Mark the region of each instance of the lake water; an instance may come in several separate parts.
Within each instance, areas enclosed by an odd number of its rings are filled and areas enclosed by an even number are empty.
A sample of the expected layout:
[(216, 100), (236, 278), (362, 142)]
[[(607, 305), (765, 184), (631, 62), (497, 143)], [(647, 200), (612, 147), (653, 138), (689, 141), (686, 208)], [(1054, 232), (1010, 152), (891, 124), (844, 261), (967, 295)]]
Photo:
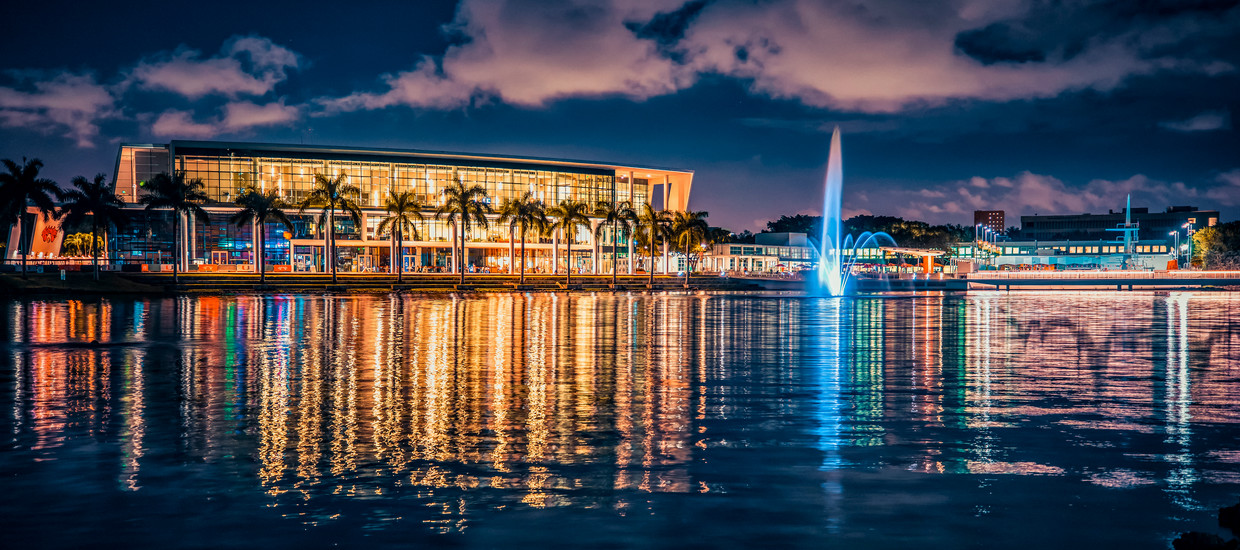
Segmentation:
[(8, 547), (394, 547), (399, 546), (701, 548), (731, 547), (942, 548), (1169, 547), (1169, 540), (1185, 529), (1215, 532), (1215, 508), (1236, 503), (1240, 489), (1240, 293), (984, 293), (841, 298), (684, 294), (270, 295), (0, 301), (0, 428), (0, 529)]

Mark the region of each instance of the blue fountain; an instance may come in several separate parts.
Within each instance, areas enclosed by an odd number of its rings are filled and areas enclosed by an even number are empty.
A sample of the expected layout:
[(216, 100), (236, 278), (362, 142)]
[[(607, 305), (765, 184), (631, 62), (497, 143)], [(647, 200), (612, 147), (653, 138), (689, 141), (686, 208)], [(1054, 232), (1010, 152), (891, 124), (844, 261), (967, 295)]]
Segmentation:
[(818, 287), (831, 296), (842, 296), (847, 292), (853, 269), (858, 257), (857, 253), (858, 249), (876, 246), (883, 240), (890, 242), (894, 247), (895, 241), (885, 232), (864, 232), (856, 238), (851, 235), (843, 235), (840, 210), (842, 195), (842, 163), (840, 133), (838, 126), (833, 131), (830, 147), (826, 176), (824, 184), (823, 230), (818, 271)]

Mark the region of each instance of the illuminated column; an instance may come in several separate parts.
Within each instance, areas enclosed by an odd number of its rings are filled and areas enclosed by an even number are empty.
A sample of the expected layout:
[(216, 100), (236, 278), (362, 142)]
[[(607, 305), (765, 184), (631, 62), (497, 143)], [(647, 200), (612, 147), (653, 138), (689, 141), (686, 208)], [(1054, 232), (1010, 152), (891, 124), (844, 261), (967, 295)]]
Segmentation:
[(597, 234), (598, 220), (590, 220), (590, 238), (592, 246), (592, 274), (599, 274), (598, 249), (599, 251)]
[(509, 260), (508, 273), (510, 274), (514, 273), (515, 267), (515, 228), (510, 225), (509, 240)]
[(452, 247), (451, 260), (451, 269), (453, 273), (457, 272), (458, 266), (457, 239), (456, 222), (450, 223), (450, 229), (452, 234), (450, 242)]
[(252, 232), (251, 239), (252, 261), (255, 273), (259, 273), (261, 268), (261, 263), (260, 256), (261, 252), (259, 246), (259, 233), (261, 230), (261, 225), (256, 217), (251, 226)]
[(552, 251), (552, 258), (551, 273), (558, 273), (558, 254), (559, 234), (558, 230), (553, 234)]

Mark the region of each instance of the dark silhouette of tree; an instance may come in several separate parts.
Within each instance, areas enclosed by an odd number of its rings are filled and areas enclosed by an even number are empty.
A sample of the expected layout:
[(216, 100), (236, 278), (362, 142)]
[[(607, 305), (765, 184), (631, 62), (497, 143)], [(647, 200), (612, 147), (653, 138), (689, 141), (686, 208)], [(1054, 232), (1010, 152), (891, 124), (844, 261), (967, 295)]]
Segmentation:
[(333, 285), (337, 283), (337, 270), (334, 221), (336, 210), (343, 210), (353, 221), (355, 225), (361, 225), (361, 210), (356, 202), (361, 192), (357, 186), (347, 183), (346, 175), (342, 173), (332, 178), (322, 174), (315, 174), (315, 183), (307, 196), (299, 205), (299, 214), (311, 208), (321, 209), (317, 222), (321, 226), (325, 226), (324, 245), (325, 263), (330, 267)]
[(466, 234), (475, 224), (484, 229), (488, 227), (488, 221), (486, 215), (492, 210), (485, 200), (489, 197), (484, 187), (480, 185), (465, 186), (458, 177), (454, 177), (454, 182), (443, 190), (444, 203), (436, 210), (436, 219), (445, 219), (449, 224), (456, 223), (460, 230), (459, 257), (460, 283), (464, 285), (466, 266)]
[(255, 222), (258, 239), (258, 246), (256, 267), (259, 271), (260, 277), (260, 285), (265, 285), (265, 242), (266, 238), (264, 227), (267, 222), (276, 222), (281, 224), (291, 231), (294, 227), (283, 209), (290, 207), (274, 190), (264, 192), (251, 186), (246, 188), (237, 196), (234, 203), (243, 209), (230, 217), (230, 222), (242, 227)]
[(526, 249), (527, 231), (534, 230), (540, 235), (545, 234), (551, 225), (546, 213), (547, 208), (542, 201), (535, 200), (533, 193), (527, 191), (517, 198), (505, 200), (499, 211), (499, 223), (508, 224), (510, 231), (515, 231), (519, 233), (521, 241), (521, 257), (520, 284), (525, 284), (526, 262)]
[(608, 227), (612, 228), (612, 282), (613, 286), (617, 284), (618, 259), (618, 249), (617, 244), (619, 236), (623, 233), (631, 238), (632, 229), (638, 222), (638, 215), (631, 201), (610, 202), (606, 201), (599, 201), (595, 209), (594, 215), (602, 219), (602, 223), (595, 230), (596, 243), (601, 236), (604, 228)]
[[(7, 171), (0, 173), (0, 221), (9, 225), (16, 223), (22, 228), (28, 204), (33, 204), (45, 222), (56, 216), (57, 212), (52, 197), (59, 197), (60, 190), (52, 179), (38, 177), (43, 164), (38, 158), (28, 160), (23, 157), (21, 166), (8, 158), (1, 161)], [(27, 278), (27, 255), (34, 236), (22, 230), (18, 244), (22, 258), (22, 279)]]
[(98, 262), (98, 246), (101, 239), (106, 243), (107, 235), (110, 228), (115, 227), (119, 229), (128, 222), (123, 210), (123, 202), (114, 192), (113, 185), (106, 183), (106, 176), (101, 173), (95, 176), (93, 181), (81, 176), (72, 179), (71, 184), (76, 188), (62, 193), (60, 198), (64, 204), (61, 209), (62, 227), (77, 225), (83, 222), (89, 215), (91, 231), (90, 253), (94, 270), (94, 278), (97, 282), (100, 277), (100, 268)]
[(566, 253), (566, 286), (571, 282), (572, 259), (571, 249), (577, 229), (581, 226), (589, 224), (590, 206), (584, 202), (568, 199), (564, 199), (557, 205), (547, 209), (547, 215), (556, 220), (550, 225), (549, 230), (559, 230), (565, 241)]
[(180, 217), (184, 215), (199, 219), (205, 224), (209, 224), (209, 215), (200, 205), (208, 199), (203, 190), (205, 186), (202, 180), (197, 178), (186, 181), (184, 172), (177, 171), (171, 176), (165, 172), (157, 175), (150, 179), (145, 187), (149, 193), (140, 198), (139, 203), (145, 205), (147, 211), (165, 209), (173, 210), (173, 265), (174, 285), (179, 283), (180, 246), (184, 245), (180, 237)]

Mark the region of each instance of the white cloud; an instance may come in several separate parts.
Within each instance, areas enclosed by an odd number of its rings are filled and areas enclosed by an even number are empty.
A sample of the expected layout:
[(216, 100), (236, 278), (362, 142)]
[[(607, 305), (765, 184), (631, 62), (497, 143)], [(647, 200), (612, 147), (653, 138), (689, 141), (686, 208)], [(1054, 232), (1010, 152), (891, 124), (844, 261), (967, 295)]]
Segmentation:
[[(1211, 185), (1189, 187), (1185, 183), (1155, 180), (1139, 174), (1123, 180), (1096, 179), (1081, 185), (1071, 185), (1053, 176), (1022, 172), (1013, 177), (971, 178), (967, 180), (930, 184), (920, 189), (894, 190), (883, 194), (878, 203), (871, 202), (863, 193), (850, 194), (845, 200), (860, 208), (866, 208), (885, 214), (940, 223), (970, 223), (973, 210), (1005, 210), (1009, 225), (1018, 225), (1020, 215), (1102, 213), (1122, 210), (1127, 196), (1131, 194), (1134, 205), (1160, 209), (1166, 206), (1190, 204), (1204, 208), (1240, 206), (1240, 168), (1219, 175)], [(889, 205), (902, 205), (893, 211)]]
[(1231, 128), (1230, 113), (1226, 110), (1203, 112), (1193, 117), (1178, 121), (1167, 121), (1159, 123), (1159, 127), (1180, 132), (1194, 132), (1220, 130), (1226, 130)]
[(93, 141), (99, 135), (99, 121), (116, 114), (115, 100), (106, 87), (97, 82), (93, 74), (61, 73), (51, 77), (37, 72), (11, 72), (18, 80), (17, 87), (0, 87), (0, 126), (22, 128), (43, 133), (57, 133), (74, 140), (79, 147), (94, 147)]
[(232, 102), (224, 106), (222, 115), (204, 122), (195, 121), (192, 111), (168, 110), (161, 114), (152, 126), (152, 133), (156, 136), (205, 139), (223, 134), (243, 132), (252, 128), (290, 124), (301, 116), (299, 107), (285, 105), (284, 100), (261, 105), (246, 101)]
[(218, 55), (204, 59), (200, 51), (182, 47), (173, 52), (160, 54), (141, 61), (131, 70), (126, 82), (145, 89), (171, 91), (192, 100), (216, 94), (232, 98), (242, 95), (261, 96), (273, 91), (275, 86), (286, 79), (288, 70), (299, 68), (300, 62), (298, 54), (263, 37), (232, 37), (225, 42)]
[(681, 2), (673, 0), (652, 0), (644, 2), (569, 0), (550, 2), (529, 2), (502, 0), (465, 0), (459, 7), (452, 29), (468, 39), (464, 44), (451, 46), (438, 62), (428, 57), (420, 58), (411, 70), (383, 76), (385, 89), (379, 92), (360, 92), (340, 98), (326, 98), (319, 100), (330, 112), (383, 108), (395, 105), (443, 109), (468, 105), (474, 97), (493, 97), (513, 105), (540, 106), (557, 98), (616, 95), (638, 99), (675, 92), (691, 82), (693, 75), (659, 53), (656, 42), (639, 38), (624, 23), (648, 20), (657, 13), (677, 8)]

